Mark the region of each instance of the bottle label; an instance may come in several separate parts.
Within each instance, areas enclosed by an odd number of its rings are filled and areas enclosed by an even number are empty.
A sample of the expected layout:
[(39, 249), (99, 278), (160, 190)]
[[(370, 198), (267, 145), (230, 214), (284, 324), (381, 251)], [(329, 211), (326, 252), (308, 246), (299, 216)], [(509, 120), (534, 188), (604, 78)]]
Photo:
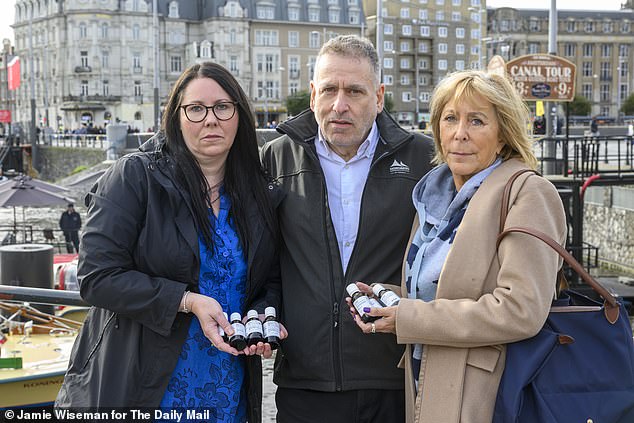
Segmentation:
[(362, 295), (357, 298), (357, 299), (353, 301), (353, 304), (357, 311), (362, 316), (366, 314), (362, 310), (367, 307), (372, 307), (368, 297), (364, 295)]
[(246, 332), (245, 327), (242, 323), (233, 323), (231, 324), (234, 330), (234, 335), (232, 336), (240, 335), (244, 337), (246, 336)]
[(387, 291), (381, 296), (381, 300), (387, 307), (392, 306), (393, 306), (399, 303), (400, 299), (400, 298), (397, 294), (392, 291)]
[(369, 298), (369, 301), (371, 305), (371, 307), (376, 308), (383, 308), (383, 305), (378, 301), (374, 298)]
[(277, 321), (268, 321), (263, 323), (264, 336), (265, 338), (272, 337), (278, 337), (279, 339), (280, 334), (280, 330), (279, 325)]
[(255, 332), (262, 333), (262, 324), (259, 320), (255, 319), (254, 320), (250, 320), (246, 322), (246, 331), (248, 334), (255, 333)]

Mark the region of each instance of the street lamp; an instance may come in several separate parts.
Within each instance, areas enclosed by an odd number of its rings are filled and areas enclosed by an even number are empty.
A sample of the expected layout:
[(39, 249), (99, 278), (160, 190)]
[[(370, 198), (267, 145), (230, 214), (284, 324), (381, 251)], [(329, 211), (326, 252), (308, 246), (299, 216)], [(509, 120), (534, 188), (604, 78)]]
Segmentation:
[(476, 7), (469, 7), (468, 10), (474, 12), (478, 13), (479, 33), (479, 37), (478, 60), (478, 69), (483, 69), (482, 58), (483, 58), (482, 51), (482, 42), (483, 38), (482, 29), (483, 28), (482, 21), (482, 12), (485, 12), (486, 10), (482, 8), (481, 2), (476, 9)]

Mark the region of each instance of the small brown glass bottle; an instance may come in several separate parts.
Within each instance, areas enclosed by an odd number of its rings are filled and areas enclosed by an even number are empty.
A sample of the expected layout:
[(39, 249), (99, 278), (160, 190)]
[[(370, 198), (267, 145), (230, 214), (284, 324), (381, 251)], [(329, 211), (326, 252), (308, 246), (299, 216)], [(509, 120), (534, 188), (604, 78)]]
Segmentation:
[(398, 295), (388, 288), (385, 288), (381, 283), (376, 283), (372, 285), (372, 289), (374, 294), (385, 307), (389, 307), (397, 305), (401, 299)]
[(259, 320), (259, 316), (257, 310), (249, 310), (247, 314), (246, 331), (247, 344), (250, 346), (255, 345), (259, 342), (264, 342), (262, 322)]
[(240, 313), (235, 312), (231, 314), (231, 323), (234, 333), (229, 339), (230, 346), (240, 351), (247, 347), (246, 335), (246, 331), (245, 326), (242, 322)]
[(367, 323), (378, 319), (378, 316), (371, 316), (364, 312), (363, 309), (372, 307), (368, 297), (360, 291), (356, 284), (352, 283), (347, 286), (346, 290), (351, 297), (353, 305), (357, 311), (363, 322)]
[(275, 350), (279, 348), (280, 342), (280, 328), (279, 324), (276, 319), (276, 311), (274, 307), (267, 307), (265, 310), (265, 318), (263, 326), (264, 341), (271, 345), (271, 350)]

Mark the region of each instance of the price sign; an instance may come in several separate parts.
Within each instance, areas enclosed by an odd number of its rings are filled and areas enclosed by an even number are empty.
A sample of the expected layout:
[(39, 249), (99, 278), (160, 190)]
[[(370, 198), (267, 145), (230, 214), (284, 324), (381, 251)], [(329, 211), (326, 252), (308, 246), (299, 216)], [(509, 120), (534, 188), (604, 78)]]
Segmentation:
[(524, 99), (529, 100), (560, 101), (572, 101), (575, 94), (575, 85), (576, 67), (573, 63), (556, 55), (524, 55), (506, 63), (507, 73), (517, 89)]

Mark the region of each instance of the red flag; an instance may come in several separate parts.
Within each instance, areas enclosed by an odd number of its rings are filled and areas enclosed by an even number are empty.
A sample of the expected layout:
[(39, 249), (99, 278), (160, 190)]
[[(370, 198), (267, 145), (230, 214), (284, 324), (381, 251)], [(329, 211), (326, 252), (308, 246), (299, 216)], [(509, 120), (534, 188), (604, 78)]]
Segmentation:
[(8, 73), (8, 86), (9, 90), (16, 90), (20, 85), (20, 64), (19, 57), (15, 56), (7, 65)]

